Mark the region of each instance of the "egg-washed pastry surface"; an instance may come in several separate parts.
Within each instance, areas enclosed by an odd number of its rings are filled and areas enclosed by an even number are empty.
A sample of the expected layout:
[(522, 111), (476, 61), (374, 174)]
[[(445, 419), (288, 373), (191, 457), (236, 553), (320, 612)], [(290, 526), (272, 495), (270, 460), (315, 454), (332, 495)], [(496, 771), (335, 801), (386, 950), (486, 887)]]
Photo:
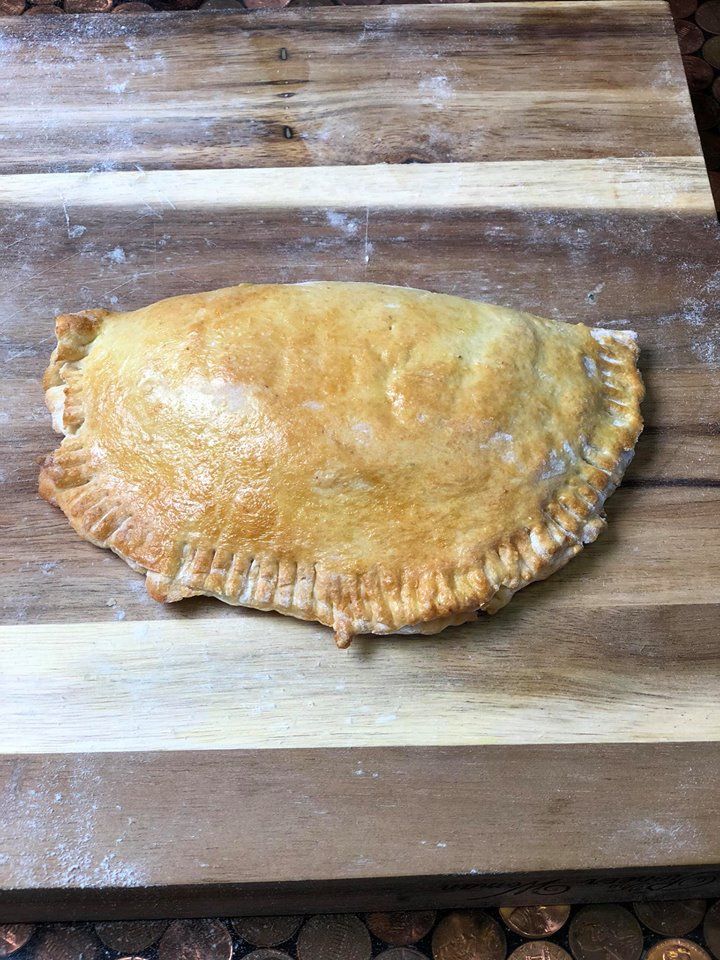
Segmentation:
[(113, 551), (146, 576), (149, 594), (165, 602), (205, 593), (233, 604), (285, 613), (331, 626), (341, 647), (357, 633), (434, 632), (501, 608), (520, 587), (549, 575), (594, 539), (603, 526), (602, 503), (620, 481), (642, 427), (639, 406), (643, 391), (633, 333), (561, 323), (483, 303), (408, 288), (360, 283), (317, 282), (293, 285), (247, 285), (172, 298), (129, 313), (90, 310), (57, 318), (57, 345), (44, 379), (46, 398), (63, 441), (42, 467), (39, 492), (62, 509), (79, 535)]

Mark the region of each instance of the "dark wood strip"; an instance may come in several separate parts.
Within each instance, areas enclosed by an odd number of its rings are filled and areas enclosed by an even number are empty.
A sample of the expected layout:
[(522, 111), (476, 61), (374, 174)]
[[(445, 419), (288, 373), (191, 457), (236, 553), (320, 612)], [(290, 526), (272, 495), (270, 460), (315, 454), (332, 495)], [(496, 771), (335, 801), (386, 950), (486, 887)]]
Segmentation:
[[(720, 580), (720, 504), (716, 480), (696, 484), (654, 482), (649, 486), (631, 470), (625, 482), (607, 503), (609, 526), (598, 541), (547, 582), (520, 594), (512, 604), (526, 603), (528, 612), (540, 613), (545, 603), (558, 609), (583, 604), (596, 613), (617, 601), (640, 607), (666, 603), (685, 603), (690, 595), (697, 601), (718, 600), (717, 584)], [(239, 611), (211, 599), (192, 599), (170, 607), (158, 604), (147, 596), (143, 579), (116, 557), (78, 538), (61, 513), (36, 496), (36, 468), (31, 460), (21, 468), (27, 477), (21, 485), (6, 485), (0, 509), (0, 524), (3, 528), (0, 567), (4, 588), (0, 595), (0, 623), (37, 623), (158, 619), (266, 616)], [(493, 630), (502, 629), (507, 613), (493, 622)]]
[[(593, 604), (612, 589), (625, 593), (630, 583), (640, 605), (657, 595), (657, 580), (642, 571), (659, 569), (668, 594), (676, 600), (687, 595), (688, 569), (694, 569), (698, 587), (706, 591), (720, 574), (720, 509), (715, 491), (720, 487), (720, 436), (710, 416), (716, 415), (719, 373), (710, 367), (676, 371), (654, 371), (648, 379), (649, 395), (643, 410), (650, 426), (640, 439), (635, 456), (622, 485), (607, 504), (611, 525), (598, 544), (587, 551), (590, 561), (581, 556), (550, 581), (561, 583), (583, 571), (579, 597)], [(147, 599), (142, 579), (111, 554), (80, 540), (59, 511), (37, 496), (38, 461), (57, 445), (38, 381), (52, 345), (48, 341), (41, 350), (32, 347), (35, 378), (8, 378), (3, 384), (1, 410), (11, 428), (0, 442), (2, 472), (0, 508), (0, 569), (5, 587), (0, 596), (0, 619), (4, 622), (52, 622), (56, 619), (72, 620), (79, 616), (78, 596), (83, 596), (82, 619), (111, 621), (121, 614), (133, 620), (171, 616), (233, 616), (237, 613), (214, 601), (191, 601), (167, 609)], [(698, 424), (698, 430), (686, 430), (686, 422)], [(572, 585), (569, 596), (578, 591), (578, 583)], [(567, 592), (557, 596), (564, 604)], [(106, 605), (113, 598), (118, 606)]]
[(697, 488), (720, 489), (720, 478), (695, 478), (691, 477), (685, 478), (635, 477), (627, 478), (625, 485), (630, 488), (667, 488), (672, 487)]
[(238, 18), (176, 14), (171, 18), (7, 18), (2, 27), (7, 69), (15, 82), (7, 87), (0, 116), (16, 133), (4, 142), (0, 171), (55, 170), (278, 166), (611, 156), (699, 156), (700, 150), (673, 28), (664, 2), (563, 3), (357, 8), (293, 9)]
[(355, 912), (467, 907), (472, 908), (514, 905), (695, 898), (715, 898), (720, 892), (720, 870), (714, 867), (678, 868), (670, 866), (653, 870), (632, 869), (525, 873), (461, 876), (394, 877), (372, 880), (303, 881), (279, 884), (205, 884), (191, 887), (173, 886), (82, 890), (82, 896), (75, 890), (4, 891), (2, 898), (2, 917), (12, 918), (13, 922), (51, 920), (153, 919), (164, 917), (226, 916), (350, 911)]
[[(650, 379), (660, 381), (670, 368), (697, 366), (720, 373), (720, 323), (716, 309), (718, 278), (716, 249), (720, 236), (717, 221), (706, 216), (643, 211), (483, 210), (437, 210), (369, 211), (362, 205), (349, 209), (253, 210), (230, 206), (209, 211), (173, 209), (159, 196), (156, 204), (131, 207), (18, 207), (0, 228), (0, 239), (10, 243), (0, 254), (0, 357), (12, 365), (13, 376), (36, 376), (51, 348), (53, 316), (60, 311), (95, 306), (129, 310), (164, 297), (247, 281), (291, 282), (309, 279), (365, 280), (415, 286), (493, 302), (566, 321), (637, 330), (640, 339), (642, 367)], [(717, 422), (717, 408), (709, 382), (707, 392), (692, 400), (703, 421)], [(680, 417), (687, 401), (678, 381), (675, 400)]]
[(3, 909), (15, 920), (81, 917), (187, 915), (203, 907), (214, 910), (238, 897), (232, 913), (258, 908), (289, 911), (402, 906), (575, 899), (573, 891), (592, 899), (626, 899), (638, 890), (717, 892), (720, 854), (716, 815), (720, 744), (653, 744), (641, 745), (499, 747), (150, 753), (4, 757), (0, 762)]

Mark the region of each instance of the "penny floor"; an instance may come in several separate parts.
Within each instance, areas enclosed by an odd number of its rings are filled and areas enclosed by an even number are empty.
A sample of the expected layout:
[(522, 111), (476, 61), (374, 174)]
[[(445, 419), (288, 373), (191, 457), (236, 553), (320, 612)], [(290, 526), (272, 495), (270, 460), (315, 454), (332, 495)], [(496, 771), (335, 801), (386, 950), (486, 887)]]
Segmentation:
[(606, 904), (575, 907), (539, 906), (478, 910), (271, 917), (81, 924), (0, 924), (0, 956), (18, 960), (224, 960), (369, 960), (376, 957), (385, 960), (506, 960), (713, 960), (720, 960), (720, 901), (686, 900), (648, 903)]

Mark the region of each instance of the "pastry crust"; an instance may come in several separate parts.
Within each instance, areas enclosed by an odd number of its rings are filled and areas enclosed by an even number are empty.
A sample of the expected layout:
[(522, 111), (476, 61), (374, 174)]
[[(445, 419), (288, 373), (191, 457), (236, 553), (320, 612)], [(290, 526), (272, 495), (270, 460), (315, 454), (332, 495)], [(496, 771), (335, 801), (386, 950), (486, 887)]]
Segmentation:
[(40, 494), (61, 508), (82, 538), (111, 549), (146, 576), (152, 597), (168, 602), (203, 593), (232, 603), (318, 621), (333, 628), (340, 647), (358, 633), (433, 632), (501, 608), (520, 587), (551, 574), (595, 538), (604, 525), (603, 502), (621, 480), (642, 427), (639, 407), (643, 392), (634, 333), (559, 323), (495, 306), (413, 289), (370, 284), (321, 282), (295, 285), (244, 285), (166, 300), (129, 314), (95, 310), (60, 316), (56, 322), (58, 343), (43, 381), (54, 424), (66, 437), (41, 467)]

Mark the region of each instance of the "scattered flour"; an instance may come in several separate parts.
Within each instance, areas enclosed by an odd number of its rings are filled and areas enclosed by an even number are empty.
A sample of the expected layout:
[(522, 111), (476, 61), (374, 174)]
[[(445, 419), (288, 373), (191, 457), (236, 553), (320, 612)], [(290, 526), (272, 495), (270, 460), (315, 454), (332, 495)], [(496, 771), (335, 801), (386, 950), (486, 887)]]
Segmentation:
[[(109, 792), (102, 773), (103, 763), (90, 757), (73, 758), (63, 761), (58, 760), (49, 765), (46, 779), (33, 788), (29, 783), (39, 783), (25, 772), (31, 761), (17, 760), (7, 783), (0, 812), (0, 832), (11, 836), (19, 823), (37, 838), (36, 846), (19, 845), (14, 854), (5, 854), (0, 860), (5, 868), (9, 867), (7, 884), (15, 888), (52, 884), (57, 887), (121, 887), (146, 885), (148, 874), (141, 864), (113, 852), (100, 855), (103, 846), (109, 847), (111, 834), (114, 841), (128, 839), (132, 824), (109, 806), (102, 811), (102, 828), (98, 821), (100, 804), (106, 800)], [(66, 797), (72, 798), (70, 803), (63, 802)]]
[(359, 232), (360, 226), (358, 221), (351, 218), (346, 214), (331, 210), (327, 210), (326, 217), (329, 225), (340, 230), (347, 236), (355, 236)]
[(441, 75), (434, 76), (422, 79), (418, 84), (418, 91), (424, 100), (428, 101), (438, 109), (441, 109), (445, 102), (455, 97), (455, 92), (447, 76)]

